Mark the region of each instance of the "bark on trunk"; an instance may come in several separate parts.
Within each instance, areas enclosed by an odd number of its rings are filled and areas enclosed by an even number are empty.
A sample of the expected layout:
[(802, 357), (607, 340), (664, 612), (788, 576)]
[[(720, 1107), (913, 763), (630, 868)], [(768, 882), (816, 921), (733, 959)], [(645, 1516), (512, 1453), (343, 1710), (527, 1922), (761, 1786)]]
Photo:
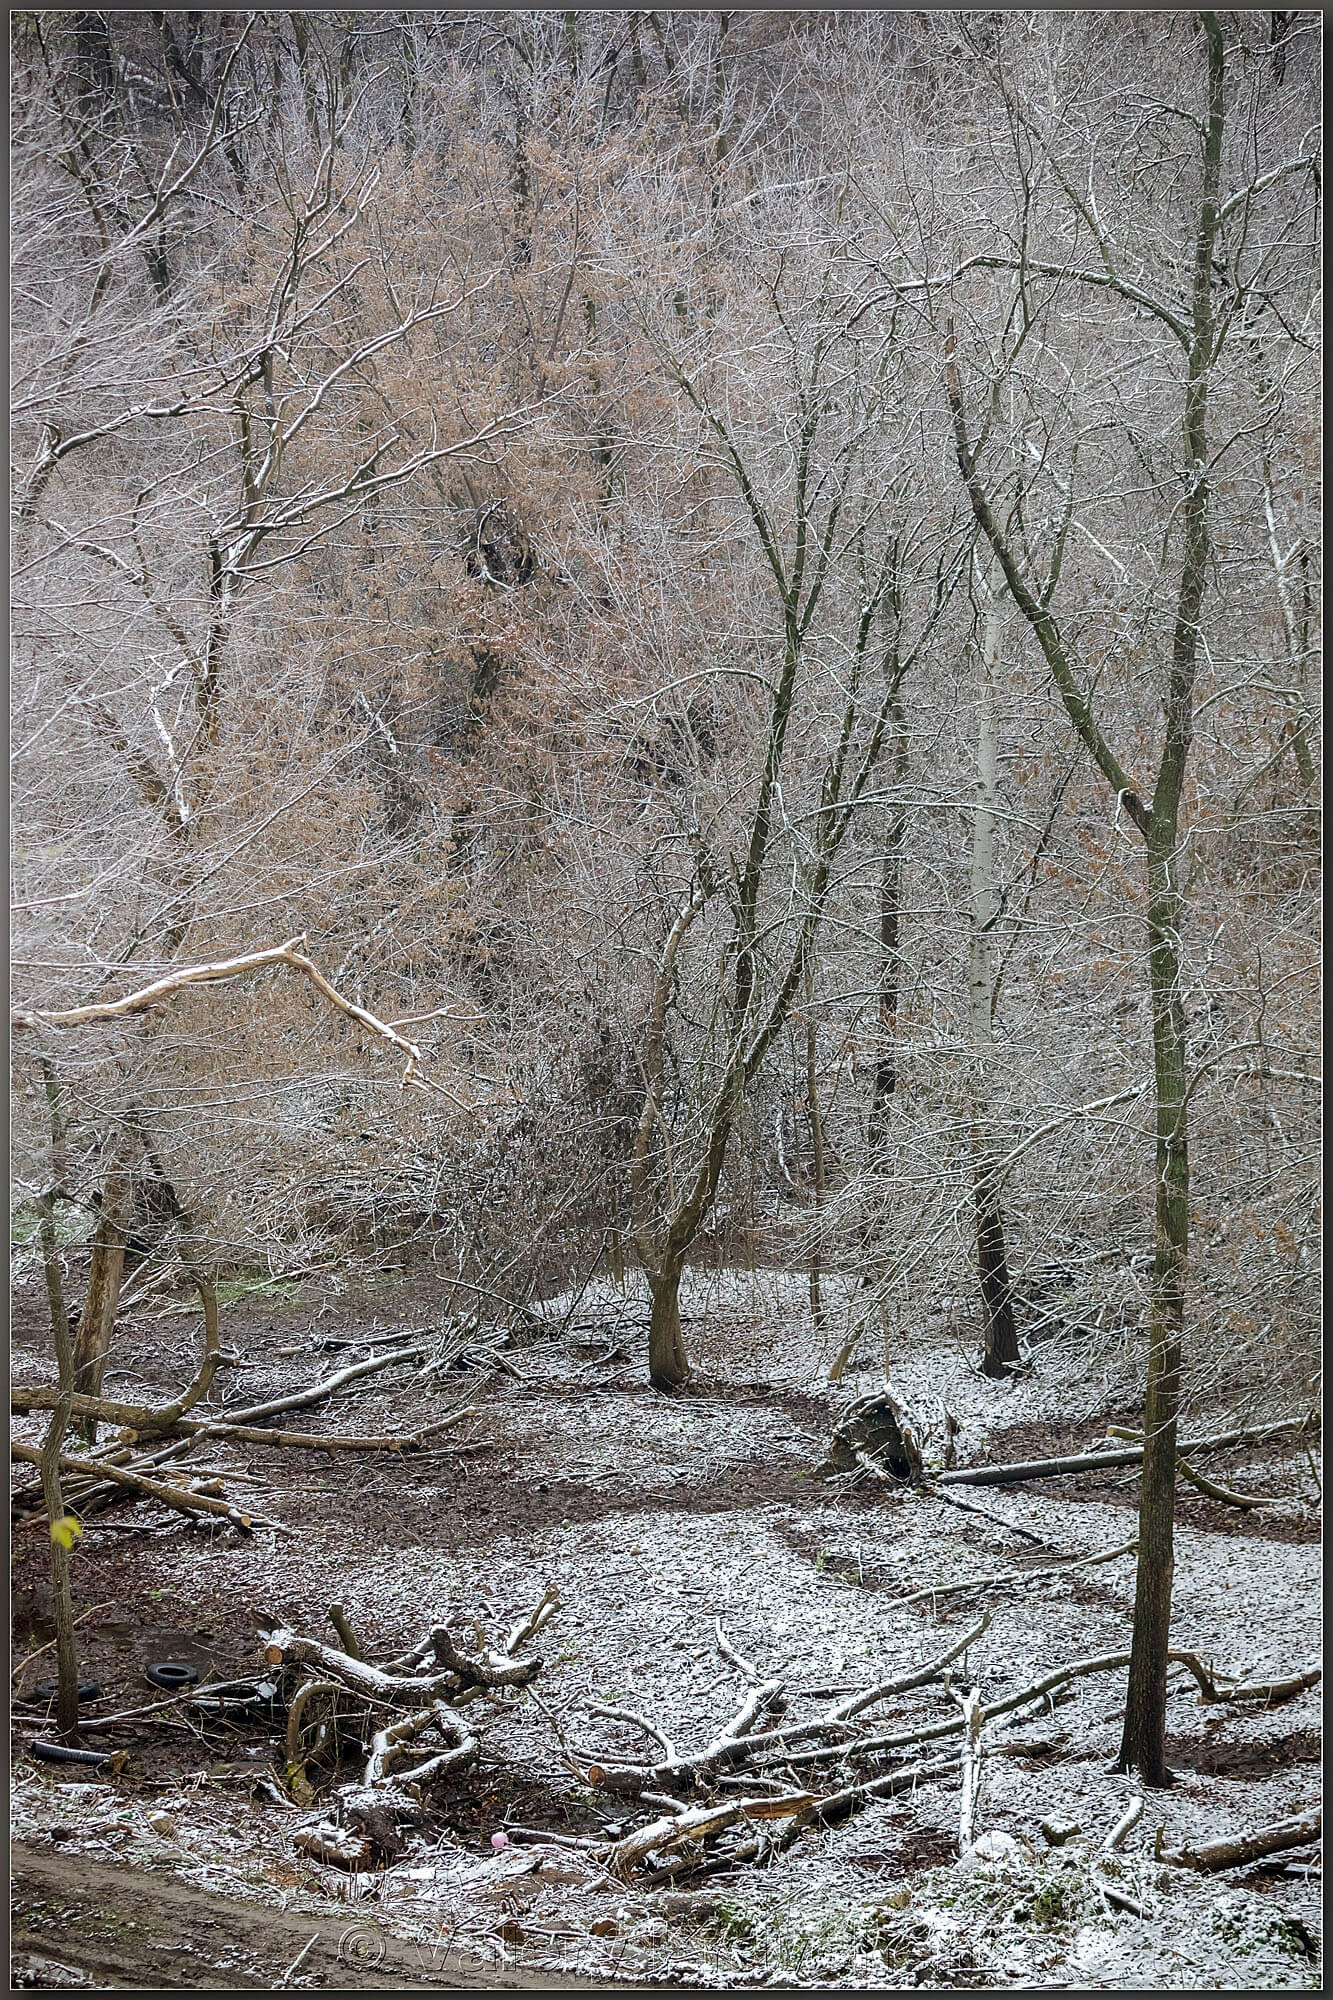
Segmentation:
[[(124, 1148), (114, 1160), (106, 1180), (100, 1214), (92, 1250), (88, 1288), (74, 1343), (73, 1356), (75, 1389), (82, 1394), (98, 1397), (113, 1331), (124, 1267), (126, 1233), (131, 1197), (131, 1173)], [(97, 1419), (88, 1417), (82, 1425), (82, 1435), (88, 1444), (96, 1441)]]
[[(60, 1392), (42, 1443), (40, 1466), (42, 1489), (50, 1529), (67, 1516), (60, 1473), (61, 1448), (70, 1424), (73, 1387), (68, 1323), (54, 1225), (54, 1199), (49, 1193), (42, 1199), (40, 1232)], [(79, 1677), (72, 1602), (69, 1547), (53, 1532), (50, 1548), (57, 1676), (57, 1726), (60, 1739), (71, 1742), (77, 1734), (79, 1717), (78, 1686)]]
[(1198, 17), (1208, 44), (1209, 120), (1204, 134), (1202, 199), (1195, 248), (1193, 321), (1183, 426), (1191, 482), (1183, 504), (1184, 554), (1175, 624), (1161, 763), (1146, 834), (1149, 897), (1148, 922), (1156, 1109), (1156, 1236), (1145, 1413), (1145, 1459), (1140, 1491), (1140, 1547), (1130, 1670), (1119, 1769), (1135, 1769), (1153, 1787), (1169, 1784), (1164, 1738), (1173, 1554), (1175, 1475), (1189, 1225), (1186, 1026), (1180, 983), (1183, 900), (1179, 884), (1181, 803), (1192, 732), (1199, 622), (1210, 557), (1207, 412), (1209, 372), (1214, 356), (1212, 264), (1217, 228), (1224, 113), (1224, 40), (1218, 16), (1210, 12)]
[(824, 1129), (818, 1096), (817, 1039), (813, 1010), (813, 968), (807, 963), (805, 973), (807, 1114), (811, 1141), (815, 1222), (809, 1273), (810, 1297), (812, 1317), (817, 1328), (822, 1324), (821, 1276), (821, 1231), (825, 1191)]
[[(906, 827), (906, 809), (901, 803), (886, 807), (887, 820), (880, 886), (880, 974), (878, 1044), (868, 1134), (872, 1153), (882, 1152), (888, 1143), (889, 1108), (896, 1093), (898, 1077), (898, 1020), (900, 1001), (900, 927), (902, 856)], [(893, 733), (892, 782), (900, 787), (906, 780), (908, 763), (907, 740), (900, 699), (895, 694), (890, 711)]]
[(679, 1289), (683, 1266), (677, 1263), (649, 1274), (651, 1301), (649, 1336), (649, 1370), (652, 1387), (662, 1391), (680, 1387), (688, 1375), (688, 1366), (681, 1329), (679, 1309)]
[[(1140, 1549), (1132, 1652), (1120, 1767), (1139, 1770), (1150, 1785), (1169, 1783), (1164, 1754), (1165, 1695), (1171, 1585), (1175, 1463), (1189, 1215), (1185, 1031), (1179, 988), (1181, 897), (1176, 874), (1184, 782), (1191, 744), (1200, 616), (1210, 565), (1208, 386), (1219, 343), (1214, 304), (1214, 255), (1218, 238), (1225, 111), (1225, 40), (1220, 16), (1209, 10), (1196, 18), (1207, 44), (1208, 116), (1202, 131), (1202, 164), (1190, 326), (1169, 322), (1189, 354), (1182, 429), (1188, 482), (1178, 514), (1184, 543), (1160, 764), (1150, 807), (1096, 719), (1087, 687), (1076, 670), (1048, 602), (1055, 578), (1036, 596), (991, 506), (968, 437), (952, 321), (946, 337), (945, 386), (952, 414), (958, 463), (978, 525), (998, 558), (1010, 594), (1035, 633), (1071, 721), (1126, 817), (1144, 838), (1148, 863), (1148, 919), (1157, 1115), (1156, 1239), (1145, 1424), (1146, 1444), (1140, 1499)], [(1111, 273), (1108, 288), (1132, 299), (1121, 280)]]
[[(51, 1180), (40, 1199), (40, 1236), (51, 1333), (57, 1369), (57, 1400), (42, 1444), (40, 1466), (42, 1489), (50, 1529), (65, 1518), (66, 1510), (60, 1473), (61, 1448), (70, 1424), (74, 1383), (67, 1305), (55, 1225), (55, 1202), (64, 1185), (66, 1170), (66, 1132), (59, 1079), (50, 1058), (39, 1057), (49, 1109), (51, 1132)], [(70, 1552), (64, 1541), (53, 1534), (50, 1543), (57, 1682), (57, 1730), (62, 1741), (74, 1741), (79, 1718), (78, 1673), (70, 1571)]]
[[(1139, 1508), (1139, 1556), (1129, 1683), (1118, 1769), (1138, 1771), (1149, 1786), (1165, 1786), (1171, 1782), (1165, 1759), (1165, 1711), (1173, 1566), (1174, 1507), (1189, 1215), (1185, 1028), (1179, 983), (1180, 898), (1173, 885), (1170, 849), (1164, 857), (1149, 857), (1154, 889), (1149, 916), (1157, 1122), (1156, 1234), (1145, 1411), (1145, 1444)], [(1168, 832), (1174, 846), (1174, 821)]]
[(1013, 1285), (1008, 1269), (1002, 1216), (994, 1181), (993, 1164), (986, 1154), (974, 1163), (978, 1261), (983, 1323), (983, 1373), (992, 1378), (1005, 1378), (1020, 1358), (1013, 1304)]
[(998, 772), (998, 734), (994, 695), (994, 674), (999, 655), (1000, 625), (998, 610), (991, 604), (985, 612), (979, 662), (977, 764), (977, 802), (974, 816), (971, 873), (972, 927), (969, 951), (969, 1004), (972, 1046), (972, 1154), (977, 1251), (983, 1334), (982, 1372), (995, 1379), (1006, 1376), (1019, 1357), (995, 1157), (989, 1070), (992, 1045), (996, 963), (994, 929), (999, 910), (994, 858)]

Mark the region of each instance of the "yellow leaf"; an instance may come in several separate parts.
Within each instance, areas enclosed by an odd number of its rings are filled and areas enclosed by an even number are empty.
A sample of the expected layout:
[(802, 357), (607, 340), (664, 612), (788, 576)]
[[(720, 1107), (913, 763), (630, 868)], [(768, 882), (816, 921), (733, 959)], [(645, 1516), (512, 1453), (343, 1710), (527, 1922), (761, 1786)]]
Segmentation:
[(51, 1524), (50, 1533), (51, 1540), (67, 1550), (71, 1550), (75, 1540), (81, 1536), (83, 1532), (81, 1524), (75, 1516), (66, 1514)]

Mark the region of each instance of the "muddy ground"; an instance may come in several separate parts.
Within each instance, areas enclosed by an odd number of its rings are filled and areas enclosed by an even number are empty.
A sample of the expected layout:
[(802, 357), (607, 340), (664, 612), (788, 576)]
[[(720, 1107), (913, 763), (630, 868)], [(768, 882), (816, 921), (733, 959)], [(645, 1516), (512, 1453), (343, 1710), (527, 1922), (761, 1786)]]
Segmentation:
[[(905, 1603), (928, 1584), (1027, 1568), (1044, 1556), (1109, 1549), (1134, 1532), (1133, 1471), (972, 1492), (978, 1515), (915, 1492), (819, 1477), (831, 1406), (880, 1379), (877, 1353), (833, 1391), (826, 1374), (858, 1299), (829, 1281), (823, 1325), (812, 1323), (805, 1280), (762, 1271), (697, 1273), (684, 1300), (694, 1379), (671, 1399), (645, 1386), (645, 1299), (609, 1283), (545, 1308), (545, 1323), (504, 1352), (513, 1375), (459, 1365), (426, 1382), (407, 1364), (367, 1378), (299, 1420), (312, 1431), (379, 1433), (430, 1423), (467, 1401), (473, 1413), (422, 1454), (355, 1457), (212, 1444), (195, 1457), (289, 1533), (200, 1530), (145, 1503), (91, 1518), (73, 1559), (83, 1674), (102, 1689), (89, 1714), (119, 1714), (153, 1700), (144, 1666), (168, 1657), (224, 1678), (256, 1667), (261, 1632), (279, 1623), (328, 1638), (327, 1606), (341, 1602), (372, 1659), (401, 1651), (433, 1623), (494, 1636), (554, 1586), (562, 1598), (533, 1691), (493, 1720), (481, 1766), (447, 1792), (434, 1819), (386, 1873), (354, 1879), (297, 1853), (292, 1833), (311, 1816), (284, 1798), (277, 1723), (201, 1729), (182, 1709), (142, 1717), (95, 1741), (130, 1750), (128, 1768), (110, 1780), (32, 1762), (35, 1683), (52, 1670), (43, 1527), (20, 1527), (15, 1557), (15, 1980), (34, 1986), (738, 1985), (1237, 1989), (1318, 1985), (1319, 1873), (1304, 1865), (1208, 1877), (1158, 1865), (1154, 1847), (1251, 1828), (1313, 1806), (1319, 1795), (1318, 1689), (1265, 1713), (1201, 1706), (1189, 1676), (1173, 1674), (1169, 1719), (1173, 1788), (1147, 1797), (1116, 1878), (1143, 1916), (1105, 1900), (1089, 1860), (1137, 1788), (1114, 1770), (1122, 1676), (1075, 1681), (1038, 1717), (992, 1731), (979, 1823), (1019, 1842), (999, 1859), (957, 1861), (957, 1774), (870, 1806), (837, 1830), (809, 1833), (770, 1867), (713, 1876), (691, 1902), (615, 1882), (578, 1849), (492, 1838), (510, 1828), (579, 1836), (623, 1823), (625, 1807), (580, 1780), (592, 1753), (638, 1748), (633, 1733), (590, 1712), (610, 1702), (650, 1715), (679, 1743), (701, 1743), (735, 1707), (740, 1683), (717, 1649), (713, 1621), (767, 1673), (786, 1677), (794, 1709), (932, 1657), (989, 1606), (992, 1621), (963, 1664), (991, 1700), (1066, 1661), (1128, 1645), (1132, 1557), (1064, 1577)], [(1320, 1564), (1317, 1484), (1305, 1453), (1276, 1443), (1208, 1461), (1224, 1482), (1275, 1495), (1278, 1506), (1247, 1514), (1183, 1491), (1177, 1553), (1174, 1635), (1225, 1671), (1261, 1677), (1317, 1658)], [(1040, 1456), (1085, 1445), (1138, 1410), (1133, 1354), (1042, 1344), (1025, 1378), (997, 1386), (975, 1374), (967, 1347), (928, 1329), (895, 1349), (894, 1380), (932, 1425), (943, 1397), (960, 1422), (959, 1463)], [(220, 1375), (210, 1406), (217, 1414), (297, 1386), (434, 1323), (429, 1282), (388, 1276), (353, 1288), (239, 1299), (224, 1311), (224, 1337), (240, 1362)], [(193, 1320), (157, 1303), (119, 1333), (108, 1392), (151, 1400), (188, 1373)], [(38, 1289), (27, 1279), (16, 1294), (16, 1380), (45, 1379)], [(895, 1728), (949, 1712), (938, 1685), (890, 1706)], [(1038, 1824), (1052, 1815), (1078, 1826), (1066, 1847), (1049, 1849)]]

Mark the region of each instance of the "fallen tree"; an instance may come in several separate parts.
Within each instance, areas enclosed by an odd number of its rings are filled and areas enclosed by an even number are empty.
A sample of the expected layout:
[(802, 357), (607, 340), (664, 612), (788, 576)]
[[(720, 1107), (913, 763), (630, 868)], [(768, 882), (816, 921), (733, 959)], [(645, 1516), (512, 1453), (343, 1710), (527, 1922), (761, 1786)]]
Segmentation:
[[(1143, 1463), (1145, 1446), (1141, 1443), (1104, 1451), (1078, 1454), (997, 1466), (985, 1465), (942, 1471), (935, 1475), (937, 1485), (1004, 1485), (1086, 1471), (1125, 1467)], [(1261, 1442), (1282, 1435), (1306, 1435), (1318, 1429), (1318, 1417), (1309, 1413), (1299, 1418), (1287, 1419), (1265, 1426), (1241, 1428), (1220, 1435), (1180, 1442), (1179, 1452), (1193, 1456)]]
[[(117, 1441), (97, 1454), (63, 1460), (64, 1467), (74, 1474), (65, 1498), (83, 1515), (129, 1496), (156, 1498), (183, 1511), (226, 1515), (233, 1526), (248, 1526), (235, 1509), (189, 1503), (178, 1485), (164, 1486), (155, 1476), (159, 1469), (185, 1457), (202, 1442), (211, 1441), (326, 1452), (415, 1452), (470, 1413), (470, 1404), (412, 1432), (359, 1435), (302, 1432), (263, 1427), (262, 1418), (322, 1402), (352, 1382), (403, 1361), (419, 1359), (427, 1345), (420, 1341), (379, 1356), (373, 1355), (306, 1387), (235, 1412), (225, 1420), (194, 1418), (178, 1412), (194, 1404), (183, 1399), (160, 1409), (101, 1398), (73, 1396), (74, 1410), (122, 1425)], [(56, 1391), (40, 1388), (12, 1390), (11, 1403), (15, 1414), (53, 1407)], [(41, 1507), (40, 1489), (16, 1492), (11, 1503), (21, 1516), (27, 1505)], [(31, 1447), (15, 1443), (13, 1457), (36, 1463)], [(133, 1449), (145, 1432), (158, 1449), (145, 1453)]]
[(1322, 1813), (1318, 1810), (1311, 1813), (1295, 1816), (1254, 1831), (1168, 1851), (1162, 1844), (1160, 1833), (1155, 1857), (1165, 1864), (1215, 1872), (1247, 1864), (1273, 1854), (1307, 1846), (1322, 1838)]
[[(660, 1754), (639, 1760), (575, 1747), (566, 1765), (594, 1789), (657, 1808), (648, 1822), (619, 1834), (615, 1841), (581, 1843), (615, 1876), (653, 1883), (774, 1858), (813, 1826), (836, 1824), (875, 1800), (960, 1771), (971, 1788), (959, 1821), (965, 1845), (974, 1822), (982, 1730), (1005, 1716), (1019, 1723), (1073, 1681), (1128, 1666), (1128, 1650), (1063, 1663), (1029, 1684), (987, 1702), (974, 1685), (964, 1700), (950, 1690), (949, 1670), (986, 1632), (990, 1616), (985, 1613), (943, 1652), (909, 1671), (869, 1686), (802, 1720), (786, 1720), (787, 1699), (782, 1681), (766, 1678), (730, 1644), (720, 1625), (714, 1626), (718, 1651), (744, 1678), (747, 1690), (738, 1708), (712, 1739), (697, 1750), (680, 1750), (660, 1723), (625, 1709), (596, 1705), (588, 1713), (616, 1722), (650, 1739)], [(1192, 1675), (1205, 1700), (1227, 1702), (1284, 1697), (1319, 1680), (1319, 1668), (1268, 1683), (1225, 1684), (1195, 1653), (1179, 1648), (1170, 1657)], [(859, 1720), (883, 1701), (933, 1684), (952, 1696), (953, 1712), (879, 1734)], [(934, 1742), (944, 1753), (924, 1762), (891, 1761)], [(832, 1765), (847, 1775), (833, 1790), (820, 1772)], [(725, 1845), (722, 1838), (748, 1828), (756, 1833), (750, 1841)], [(719, 1797), (730, 1786), (742, 1796)]]

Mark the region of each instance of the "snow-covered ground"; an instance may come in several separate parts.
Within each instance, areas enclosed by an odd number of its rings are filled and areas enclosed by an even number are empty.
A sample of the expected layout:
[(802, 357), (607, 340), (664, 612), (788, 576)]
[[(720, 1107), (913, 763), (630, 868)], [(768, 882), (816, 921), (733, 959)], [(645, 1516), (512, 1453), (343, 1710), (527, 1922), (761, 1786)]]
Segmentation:
[[(607, 1826), (625, 1809), (582, 1781), (591, 1753), (637, 1748), (634, 1733), (591, 1712), (609, 1702), (651, 1717), (681, 1746), (702, 1744), (736, 1707), (741, 1682), (718, 1650), (715, 1626), (766, 1675), (785, 1678), (794, 1716), (831, 1690), (867, 1685), (937, 1654), (988, 1608), (991, 1622), (953, 1672), (993, 1701), (1066, 1662), (1128, 1646), (1133, 1556), (1064, 1575), (906, 1602), (929, 1587), (1116, 1547), (1134, 1534), (1134, 1476), (969, 1491), (981, 1516), (928, 1495), (818, 1477), (832, 1406), (879, 1380), (877, 1326), (861, 1372), (830, 1391), (826, 1372), (859, 1301), (829, 1279), (823, 1327), (812, 1325), (806, 1280), (726, 1271), (691, 1277), (682, 1300), (697, 1381), (683, 1397), (656, 1398), (643, 1383), (644, 1296), (608, 1285), (545, 1307), (551, 1329), (511, 1351), (521, 1379), (489, 1383), (465, 1432), (472, 1450), (374, 1471), (339, 1459), (310, 1473), (286, 1454), (264, 1456), (271, 1508), (297, 1535), (209, 1545), (173, 1526), (130, 1552), (89, 1528), (80, 1594), (93, 1604), (108, 1544), (180, 1621), (274, 1615), (316, 1631), (336, 1599), (375, 1657), (391, 1653), (433, 1622), (500, 1627), (555, 1585), (562, 1599), (533, 1695), (488, 1736), (490, 1762), (461, 1823), (440, 1823), (369, 1889), (377, 1915), (427, 1944), (445, 1937), (491, 1956), (609, 1976), (707, 1983), (1244, 1988), (1317, 1984), (1318, 1875), (1212, 1877), (1158, 1864), (1155, 1849), (1262, 1825), (1317, 1803), (1318, 1690), (1265, 1713), (1200, 1704), (1194, 1680), (1173, 1673), (1167, 1726), (1177, 1783), (1146, 1801), (1118, 1862), (1095, 1865), (1096, 1850), (1139, 1787), (1114, 1771), (1124, 1673), (1075, 1679), (1038, 1715), (990, 1725), (979, 1825), (1018, 1843), (1005, 1859), (957, 1861), (957, 1776), (872, 1804), (837, 1829), (806, 1835), (774, 1864), (709, 1880), (701, 1903), (614, 1882), (577, 1850), (489, 1845), (505, 1824)], [(231, 1892), (316, 1906), (350, 1887), (335, 1871), (292, 1859), (292, 1813), (193, 1771), (188, 1756), (152, 1790), (60, 1786), (50, 1772), (19, 1764), (14, 1827), (24, 1837), (60, 1818), (89, 1851), (180, 1870)], [(1314, 1488), (1304, 1458), (1268, 1455), (1249, 1478), (1284, 1495), (1274, 1534), (1180, 1524), (1173, 1635), (1222, 1669), (1258, 1676), (1309, 1664), (1319, 1656), (1320, 1549), (1308, 1536)], [(988, 1442), (1020, 1426), (1074, 1426), (1134, 1407), (1131, 1357), (1097, 1364), (1044, 1346), (1026, 1378), (998, 1386), (977, 1375), (963, 1346), (921, 1338), (893, 1356), (894, 1385), (929, 1422), (942, 1400), (960, 1421), (960, 1463), (999, 1455)], [(429, 1421), (443, 1392), (374, 1377), (318, 1416), (332, 1429)], [(238, 1325), (247, 1397), (280, 1380), (271, 1342)], [(951, 1712), (938, 1683), (885, 1704), (885, 1723), (904, 1728)], [(1039, 1822), (1054, 1816), (1079, 1827), (1066, 1846), (1048, 1850)], [(147, 1810), (168, 1811), (179, 1836), (170, 1842), (147, 1827)], [(266, 1738), (238, 1755), (263, 1768), (274, 1753)], [(1105, 1896), (1107, 1883), (1141, 1907), (1141, 1916)]]

